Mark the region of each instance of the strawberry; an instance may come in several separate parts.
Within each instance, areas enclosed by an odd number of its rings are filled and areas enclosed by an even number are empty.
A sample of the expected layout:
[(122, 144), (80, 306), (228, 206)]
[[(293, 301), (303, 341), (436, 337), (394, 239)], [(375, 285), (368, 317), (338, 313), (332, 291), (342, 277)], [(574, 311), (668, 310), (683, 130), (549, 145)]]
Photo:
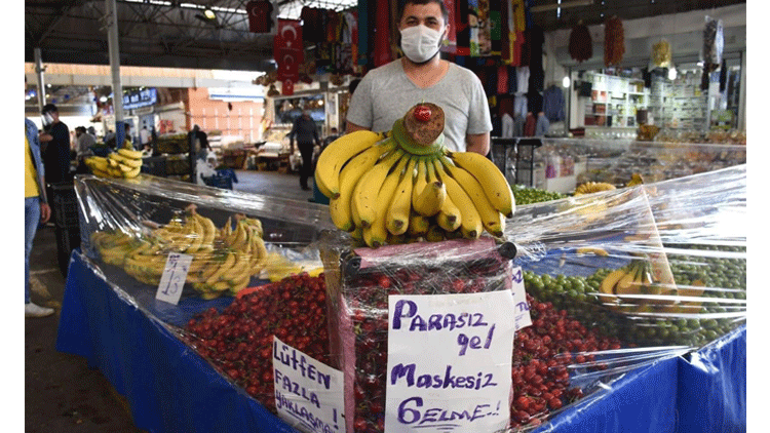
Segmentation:
[(415, 108), (414, 115), (416, 119), (420, 121), (425, 122), (429, 121), (432, 115), (431, 110), (428, 106), (420, 105)]

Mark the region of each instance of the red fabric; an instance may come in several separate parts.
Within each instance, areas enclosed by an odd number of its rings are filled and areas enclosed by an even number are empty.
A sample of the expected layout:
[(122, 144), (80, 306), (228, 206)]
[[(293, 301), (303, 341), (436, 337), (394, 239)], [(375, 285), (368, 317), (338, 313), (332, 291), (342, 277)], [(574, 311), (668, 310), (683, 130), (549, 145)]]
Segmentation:
[(270, 33), (271, 29), (273, 7), (269, 0), (251, 0), (246, 5), (246, 10), (248, 14), (249, 28), (250, 31), (256, 33)]
[(508, 93), (508, 67), (504, 65), (497, 66), (497, 94), (504, 94)]
[(457, 43), (456, 54), (460, 56), (470, 56), (470, 28), (468, 14), (469, 11), (468, 0), (455, 0), (456, 8), (455, 7), (456, 14), (455, 18)]
[(523, 132), (524, 136), (531, 137), (535, 135), (537, 121), (535, 117), (532, 113), (528, 113), (526, 119)]
[(299, 20), (279, 19), (277, 32), (274, 39), (274, 58), (277, 64), (277, 79), (282, 82), (290, 78), (294, 83), (299, 77), (299, 66), (304, 62), (303, 39), (302, 27)]
[(393, 60), (391, 55), (390, 42), (390, 15), (389, 11), (390, 7), (389, 2), (381, 1), (376, 4), (376, 17), (375, 36), (374, 63), (375, 67), (381, 66)]

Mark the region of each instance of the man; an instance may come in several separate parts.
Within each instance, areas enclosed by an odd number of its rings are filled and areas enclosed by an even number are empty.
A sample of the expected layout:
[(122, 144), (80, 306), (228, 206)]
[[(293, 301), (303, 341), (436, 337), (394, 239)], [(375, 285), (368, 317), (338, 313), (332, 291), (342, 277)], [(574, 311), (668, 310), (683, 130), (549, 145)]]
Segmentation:
[(92, 146), (95, 146), (96, 142), (95, 137), (88, 133), (85, 127), (81, 126), (76, 128), (77, 145), (76, 149), (78, 162), (82, 162), (83, 159), (88, 156), (93, 155)]
[(294, 153), (294, 141), (296, 137), (298, 146), (302, 159), (302, 166), (300, 174), (300, 185), (303, 190), (310, 190), (308, 184), (308, 180), (312, 173), (312, 164), (314, 145), (321, 145), (317, 126), (310, 116), (309, 110), (305, 109), (300, 117), (295, 120), (291, 131), (289, 135), (291, 155)]
[(45, 186), (45, 167), (42, 160), (40, 149), (39, 133), (35, 124), (25, 117), (25, 317), (45, 317), (54, 313), (53, 309), (39, 306), (31, 302), (29, 276), (29, 261), (34, 238), (39, 224), (48, 222), (51, 214), (51, 210), (48, 204)]
[(191, 131), (193, 144), (197, 139), (197, 158), (206, 161), (207, 159), (208, 152), (212, 150), (212, 149), (207, 138), (207, 134), (200, 129), (199, 125), (194, 125), (193, 131)]
[(400, 46), (405, 56), (371, 71), (364, 76), (352, 96), (347, 116), (347, 133), (362, 129), (380, 132), (391, 130), (395, 120), (401, 117), (413, 106), (421, 102), (430, 102), (442, 107), (446, 117), (444, 133), (446, 147), (452, 151), (472, 151), (485, 155), (489, 153), (492, 125), (488, 102), (479, 78), (472, 71), (441, 59), (439, 55), (439, 47), (448, 30), (448, 11), (441, 0), (407, 0), (400, 11), (398, 25), (401, 37)]
[(40, 132), (39, 140), (42, 146), (43, 164), (45, 168), (46, 178), (49, 183), (58, 183), (70, 180), (70, 166), (71, 162), (70, 143), (70, 133), (67, 125), (60, 121), (57, 107), (53, 104), (46, 104), (42, 111), (44, 130)]
[(148, 130), (146, 126), (144, 126), (140, 132), (140, 143), (141, 149), (144, 149), (151, 141), (151, 134), (149, 130)]

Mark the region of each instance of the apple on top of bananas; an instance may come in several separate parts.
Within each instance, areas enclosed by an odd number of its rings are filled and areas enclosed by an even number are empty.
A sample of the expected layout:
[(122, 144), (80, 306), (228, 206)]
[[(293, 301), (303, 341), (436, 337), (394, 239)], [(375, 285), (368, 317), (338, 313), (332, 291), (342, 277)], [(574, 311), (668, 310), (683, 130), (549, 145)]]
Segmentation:
[(421, 103), (411, 107), (404, 116), (395, 121), (391, 130), (383, 134), (362, 129), (343, 136), (331, 143), (319, 157), (314, 179), (320, 191), (330, 199), (330, 211), (333, 222), (339, 229), (350, 232), (353, 238), (371, 247), (420, 241), (437, 241), (460, 238), (477, 239), (484, 230), (496, 238), (503, 237), (506, 217), (513, 217), (515, 203), (510, 185), (495, 164), (484, 156), (473, 152), (451, 152), (444, 147), (444, 111), (433, 103)]

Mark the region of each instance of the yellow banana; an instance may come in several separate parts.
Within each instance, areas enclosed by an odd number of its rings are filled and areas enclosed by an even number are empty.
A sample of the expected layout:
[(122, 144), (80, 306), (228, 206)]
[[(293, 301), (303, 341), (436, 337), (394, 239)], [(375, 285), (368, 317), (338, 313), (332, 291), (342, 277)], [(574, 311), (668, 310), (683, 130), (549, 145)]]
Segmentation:
[(412, 207), (416, 209), (417, 207), (417, 200), (419, 196), (427, 185), (427, 169), (426, 162), (425, 158), (420, 157), (417, 160), (415, 168), (417, 173), (416, 174), (412, 191)]
[(365, 228), (373, 223), (376, 213), (377, 203), (382, 203), (384, 199), (378, 194), (385, 181), (389, 174), (399, 161), (403, 159), (404, 152), (399, 149), (390, 153), (386, 158), (374, 165), (371, 170), (365, 173), (355, 188), (352, 200), (361, 221), (361, 225)]
[(427, 166), (427, 184), (414, 203), (414, 208), (416, 212), (424, 216), (428, 217), (436, 215), (442, 208), (446, 199), (446, 188), (443, 182), (436, 175), (435, 165), (430, 160), (426, 162)]
[(235, 295), (239, 292), (247, 287), (250, 281), (250, 277), (247, 276), (247, 277), (241, 280), (233, 281), (231, 283), (230, 290), (231, 295)]
[(230, 252), (226, 259), (216, 270), (213, 274), (206, 279), (206, 284), (212, 285), (218, 281), (223, 274), (227, 272), (232, 268), (235, 263), (236, 259), (235, 253)]
[(386, 225), (386, 219), (387, 211), (402, 177), (402, 173), (409, 158), (402, 158), (394, 170), (389, 173), (378, 192), (374, 206), (375, 215), (369, 225), (364, 225), (363, 235), (364, 239), (368, 246), (376, 248), (386, 244), (388, 233)]
[(397, 187), (386, 213), (386, 226), (388, 230), (392, 235), (397, 236), (407, 232), (411, 207), (411, 194), (414, 181), (414, 170), (415, 160), (411, 158)]
[(93, 156), (85, 159), (84, 161), (87, 166), (93, 170), (97, 170), (105, 173), (109, 164), (107, 158), (98, 156)]
[[(137, 177), (141, 172), (141, 167), (138, 167), (134, 168), (129, 171), (122, 171), (122, 177), (126, 179), (131, 179)], [(121, 171), (123, 167), (124, 166), (121, 166)]]
[(135, 159), (129, 158), (118, 153), (112, 153), (108, 155), (108, 162), (112, 163), (112, 161), (121, 164), (134, 168), (141, 167), (142, 163), (142, 159)]
[(237, 253), (236, 261), (235, 262), (231, 269), (229, 269), (226, 273), (222, 275), (222, 279), (231, 282), (238, 281), (251, 276), (252, 272), (251, 271), (249, 259), (247, 254)]
[(192, 241), (188, 247), (185, 251), (186, 254), (193, 254), (198, 251), (201, 247), (203, 242), (204, 235), (203, 230), (204, 230), (198, 219), (197, 219), (194, 214), (188, 217), (188, 222), (192, 227), (191, 232), (188, 236), (192, 237)]
[(599, 292), (606, 295), (614, 295), (614, 291), (615, 287), (620, 279), (627, 274), (625, 270), (621, 268), (611, 272), (604, 278), (600, 284), (599, 288)]
[(238, 221), (234, 234), (234, 238), (233, 243), (229, 246), (236, 250), (243, 249), (247, 239), (247, 234), (244, 225), (242, 221)]
[(440, 159), (444, 169), (462, 188), (470, 198), (481, 219), (482, 224), (489, 233), (497, 237), (502, 237), (504, 230), (504, 219), (502, 214), (492, 206), (481, 185), (473, 175), (463, 169), (456, 166), (443, 155)]
[(382, 134), (367, 130), (360, 130), (342, 136), (329, 144), (319, 156), (316, 166), (315, 175), (316, 183), (322, 193), (330, 198), (339, 196), (339, 176), (343, 166), (353, 157), (363, 151), (369, 148), (385, 137)]
[(258, 237), (253, 240), (255, 251), (255, 257), (254, 261), (251, 265), (252, 271), (252, 275), (259, 274), (264, 267), (265, 267), (268, 255), (264, 242), (262, 238)]
[(196, 212), (196, 216), (200, 224), (203, 228), (203, 239), (202, 244), (200, 248), (201, 250), (212, 251), (213, 249), (214, 240), (218, 232), (218, 230), (212, 220), (199, 214)]
[(408, 230), (408, 234), (413, 237), (423, 236), (427, 234), (430, 226), (429, 218), (418, 214), (413, 211), (410, 215)]
[[(475, 239), (479, 237), (483, 228), (480, 216), (472, 200), (455, 179), (450, 176), (443, 170), (443, 166), (439, 160), (435, 160), (434, 163), (436, 170), (446, 187), (447, 195), (460, 211), (461, 217), (460, 229), (464, 238)], [(455, 230), (447, 230), (451, 232)]]
[(127, 158), (132, 159), (136, 159), (141, 160), (142, 156), (142, 152), (140, 151), (132, 150), (124, 148), (122, 148), (117, 151), (117, 153)]
[(354, 240), (361, 241), (363, 240), (363, 228), (359, 225), (354, 228), (350, 233), (351, 236)]
[(454, 152), (449, 154), (450, 159), (458, 166), (466, 170), (478, 180), (493, 207), (499, 211), (508, 218), (512, 217), (515, 210), (515, 203), (512, 191), (504, 175), (491, 160), (480, 154), (473, 152)]
[(330, 211), (333, 223), (340, 229), (348, 232), (354, 229), (355, 224), (352, 213), (351, 204), (351, 199), (356, 185), (364, 173), (368, 172), (380, 158), (389, 151), (395, 148), (395, 143), (390, 139), (369, 148), (351, 159), (342, 170), (339, 176), (339, 196), (335, 198), (330, 198)]
[(435, 217), (437, 225), (444, 230), (448, 232), (452, 232), (456, 230), (461, 226), (462, 220), (461, 211), (454, 203), (451, 197), (447, 195), (441, 208), (441, 209)]
[(638, 266), (632, 266), (623, 277), (619, 280), (614, 289), (614, 293), (621, 296), (626, 295), (638, 293), (638, 288), (633, 282), (637, 280), (639, 273)]

